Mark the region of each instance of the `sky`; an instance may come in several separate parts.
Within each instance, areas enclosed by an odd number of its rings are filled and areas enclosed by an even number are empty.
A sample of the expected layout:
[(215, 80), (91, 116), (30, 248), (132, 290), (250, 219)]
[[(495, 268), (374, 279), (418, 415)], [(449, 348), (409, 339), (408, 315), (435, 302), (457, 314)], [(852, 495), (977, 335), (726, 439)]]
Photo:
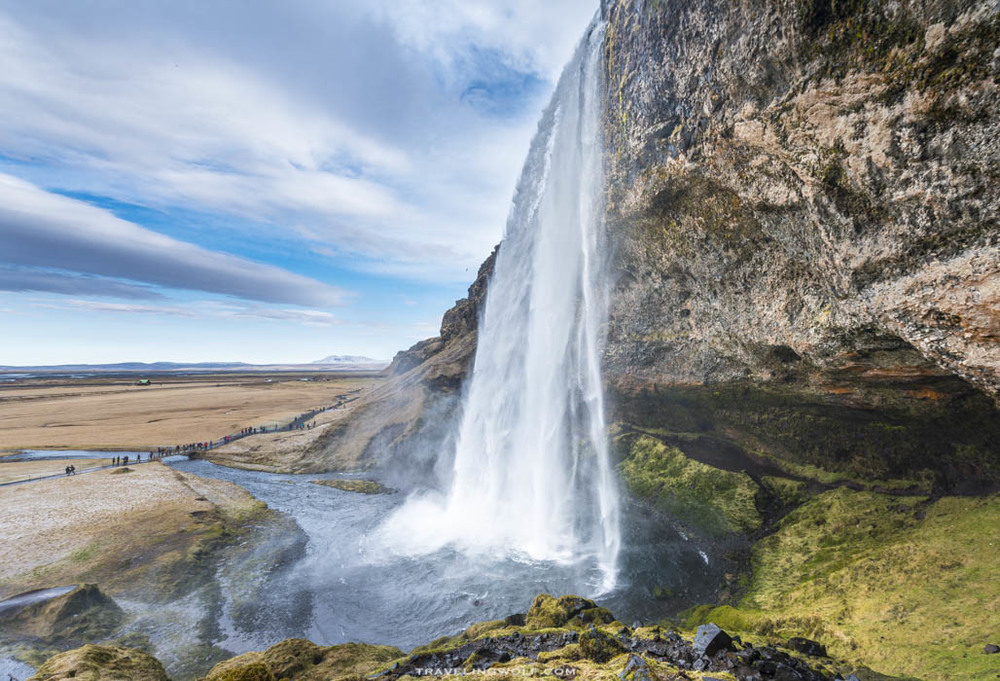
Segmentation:
[(437, 333), (442, 313), (463, 296), (481, 262), (501, 237), (515, 184), (542, 109), (598, 5), (596, 0), (313, 0), (114, 0), (0, 0), (0, 365), (174, 361), (309, 362), (334, 353), (383, 358)]

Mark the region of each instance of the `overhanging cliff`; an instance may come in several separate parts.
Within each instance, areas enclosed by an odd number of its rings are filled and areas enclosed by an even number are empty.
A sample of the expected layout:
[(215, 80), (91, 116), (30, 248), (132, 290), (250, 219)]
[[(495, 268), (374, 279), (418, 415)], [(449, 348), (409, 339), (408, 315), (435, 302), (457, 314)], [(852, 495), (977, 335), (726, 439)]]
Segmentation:
[(787, 462), (875, 477), (933, 475), (950, 486), (1000, 475), (996, 400), (1000, 393), (1000, 229), (998, 222), (1000, 23), (995, 2), (888, 3), (862, 0), (643, 2), (617, 0), (606, 4), (608, 222), (620, 276), (613, 299), (605, 371), (625, 421), (736, 442), (747, 450)]
[[(729, 451), (771, 460), (793, 474), (818, 468), (854, 479), (904, 479), (971, 492), (1000, 480), (1000, 227), (997, 222), (1000, 156), (1000, 22), (994, 3), (837, 1), (609, 0), (605, 2), (607, 219), (616, 279), (603, 369), (620, 423), (654, 429), (688, 454), (725, 467)], [(421, 451), (415, 442), (443, 441), (475, 349), (475, 325), (493, 260), (485, 263), (467, 298), (446, 314), (441, 335), (396, 356), (388, 379), (315, 452), (319, 466), (376, 465)]]

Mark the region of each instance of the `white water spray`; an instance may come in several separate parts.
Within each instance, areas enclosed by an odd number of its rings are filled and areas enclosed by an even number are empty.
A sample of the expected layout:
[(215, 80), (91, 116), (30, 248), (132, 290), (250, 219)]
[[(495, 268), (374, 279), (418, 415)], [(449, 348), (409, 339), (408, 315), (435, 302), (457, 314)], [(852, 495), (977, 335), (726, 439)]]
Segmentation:
[(441, 498), (421, 497), (409, 499), (384, 527), (394, 548), (423, 554), (451, 544), (464, 551), (564, 562), (591, 561), (599, 573), (599, 591), (615, 587), (619, 546), (619, 507), (605, 429), (600, 356), (608, 296), (603, 253), (603, 101), (601, 59), (604, 25), (595, 20), (562, 76), (549, 106), (544, 114), (521, 175), (487, 296), (474, 367), (464, 402), (449, 494)]

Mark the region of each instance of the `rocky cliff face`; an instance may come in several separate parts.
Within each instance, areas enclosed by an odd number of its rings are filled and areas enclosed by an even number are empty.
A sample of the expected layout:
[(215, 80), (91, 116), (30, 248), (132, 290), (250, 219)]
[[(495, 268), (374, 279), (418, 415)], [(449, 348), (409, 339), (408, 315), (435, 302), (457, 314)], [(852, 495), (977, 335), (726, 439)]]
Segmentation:
[(998, 222), (1000, 141), (1000, 25), (996, 2), (748, 1), (612, 0), (606, 3), (608, 218), (620, 278), (614, 295), (605, 375), (618, 396), (619, 419), (676, 431), (704, 433), (793, 465), (811, 464), (861, 477), (928, 476), (951, 488), (971, 479), (1000, 476), (996, 401), (1000, 394), (1000, 229)]
[[(614, 290), (605, 361), (606, 378), (619, 422), (686, 436), (671, 440), (687, 454), (717, 465), (733, 451), (777, 463), (787, 473), (913, 482), (969, 492), (1000, 477), (1000, 227), (998, 223), (1000, 148), (1000, 22), (996, 2), (880, 2), (873, 0), (605, 0), (606, 36), (608, 227), (618, 279)], [(387, 382), (367, 397), (355, 418), (328, 437), (317, 460), (337, 467), (379, 461), (420, 450), (413, 443), (442, 437), (475, 348), (475, 324), (493, 259), (485, 263), (467, 298), (446, 314), (440, 335), (396, 356)]]
[(494, 266), (499, 245), (480, 268), (476, 279), (468, 290), (468, 297), (459, 301), (444, 315), (439, 336), (419, 342), (407, 350), (399, 352), (385, 372), (386, 380), (361, 398), (350, 418), (326, 433), (318, 440), (307, 457), (317, 469), (355, 469), (387, 464), (394, 460), (405, 459), (408, 477), (434, 467), (436, 448), (448, 438), (458, 403), (461, 384), (473, 361), (477, 340), (476, 328), (481, 307), (485, 301), (487, 283)]

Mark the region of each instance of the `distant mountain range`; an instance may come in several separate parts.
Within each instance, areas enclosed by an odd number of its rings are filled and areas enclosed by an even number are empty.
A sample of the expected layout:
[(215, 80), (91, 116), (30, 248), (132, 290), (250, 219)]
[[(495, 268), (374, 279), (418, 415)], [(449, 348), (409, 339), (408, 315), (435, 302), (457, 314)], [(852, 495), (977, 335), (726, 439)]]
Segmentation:
[(386, 361), (374, 359), (365, 356), (345, 355), (331, 355), (322, 359), (314, 361), (310, 364), (317, 365), (339, 365), (344, 364), (367, 365), (371, 365), (375, 364), (384, 366), (388, 364)]
[(213, 362), (191, 363), (159, 362), (148, 363), (138, 362), (129, 362), (106, 364), (75, 364), (53, 365), (19, 366), (0, 365), (0, 373), (50, 373), (55, 374), (78, 373), (116, 373), (199, 372), (306, 371), (314, 371), (324, 368), (335, 368), (339, 370), (378, 370), (387, 366), (388, 362), (360, 356), (340, 355), (332, 355), (320, 360), (305, 364), (272, 364), (262, 365), (237, 362)]

